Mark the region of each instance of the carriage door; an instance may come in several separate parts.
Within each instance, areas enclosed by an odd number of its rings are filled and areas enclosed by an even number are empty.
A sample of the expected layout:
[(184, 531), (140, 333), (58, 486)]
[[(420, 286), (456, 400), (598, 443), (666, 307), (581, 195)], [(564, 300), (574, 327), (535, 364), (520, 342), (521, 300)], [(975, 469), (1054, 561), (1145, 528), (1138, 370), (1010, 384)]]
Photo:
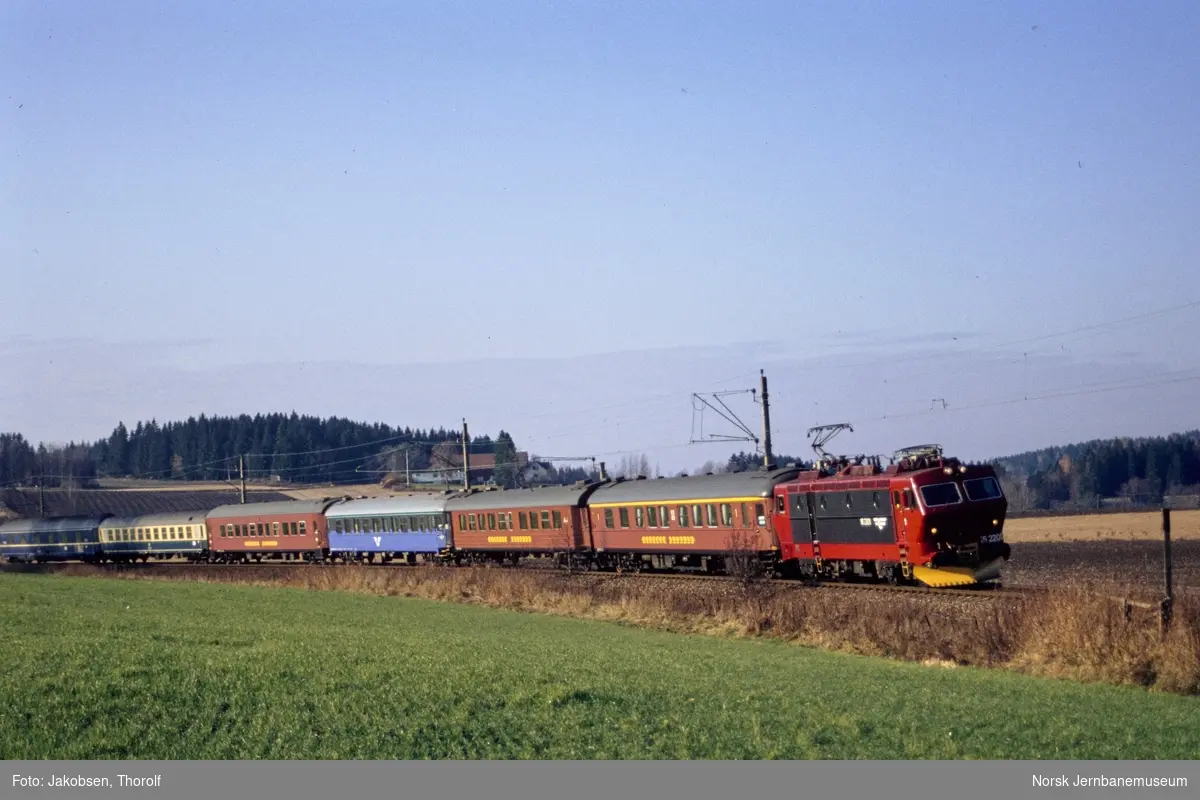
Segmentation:
[(808, 521), (809, 541), (815, 543), (817, 538), (815, 511), (815, 494), (811, 492), (804, 493), (805, 502), (804, 506), (806, 510)]

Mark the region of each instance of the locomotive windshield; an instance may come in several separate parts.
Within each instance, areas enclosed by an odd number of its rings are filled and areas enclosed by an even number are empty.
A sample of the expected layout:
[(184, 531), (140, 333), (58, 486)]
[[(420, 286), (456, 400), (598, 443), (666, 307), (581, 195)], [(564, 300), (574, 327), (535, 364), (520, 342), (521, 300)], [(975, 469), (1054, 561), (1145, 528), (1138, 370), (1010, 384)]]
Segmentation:
[(985, 478), (973, 479), (964, 481), (964, 488), (969, 500), (976, 501), (1000, 499), (1003, 495), (997, 480), (991, 477)]
[(949, 505), (960, 503), (962, 499), (957, 484), (950, 482), (921, 487), (922, 498), (927, 507), (933, 507)]

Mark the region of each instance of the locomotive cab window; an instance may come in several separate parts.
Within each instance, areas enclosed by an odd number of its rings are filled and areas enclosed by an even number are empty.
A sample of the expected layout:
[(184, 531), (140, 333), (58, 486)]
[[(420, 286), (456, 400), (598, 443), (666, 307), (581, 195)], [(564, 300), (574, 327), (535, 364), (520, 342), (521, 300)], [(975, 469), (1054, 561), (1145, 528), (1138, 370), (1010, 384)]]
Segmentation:
[(777, 496), (776, 501), (776, 513), (784, 513), (786, 509), (786, 500), (785, 496), (781, 494)]
[(968, 500), (977, 501), (999, 499), (1004, 496), (996, 478), (989, 477), (976, 479), (966, 480), (963, 484)]
[(945, 506), (960, 503), (962, 499), (957, 484), (950, 482), (921, 487), (921, 496), (926, 506), (931, 507)]

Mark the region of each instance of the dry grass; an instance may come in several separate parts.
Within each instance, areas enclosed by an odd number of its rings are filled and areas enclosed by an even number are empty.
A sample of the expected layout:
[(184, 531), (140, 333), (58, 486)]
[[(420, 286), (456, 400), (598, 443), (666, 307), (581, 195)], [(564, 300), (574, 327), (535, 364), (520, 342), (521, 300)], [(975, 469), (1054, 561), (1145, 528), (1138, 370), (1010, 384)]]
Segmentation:
[[(831, 650), (894, 658), (939, 666), (974, 665), (1094, 682), (1138, 685), (1180, 694), (1200, 694), (1200, 596), (1186, 595), (1177, 599), (1174, 622), (1166, 634), (1161, 633), (1157, 611), (1137, 608), (1127, 615), (1121, 604), (1078, 588), (1061, 589), (1048, 596), (998, 602), (971, 598), (786, 588), (768, 584), (639, 579), (634, 576), (569, 576), (560, 572), (510, 569), (374, 568), (218, 567), (169, 573), (172, 577), (213, 581), (422, 598), (617, 622), (677, 632), (734, 637), (773, 637)], [(77, 566), (68, 573), (96, 574), (94, 568)], [(148, 572), (130, 571), (130, 577), (154, 577)]]
[[(1004, 538), (1011, 543), (1034, 542), (1119, 540), (1161, 540), (1161, 511), (1123, 513), (1081, 515), (1054, 517), (1028, 517), (1007, 520), (1004, 525)], [(1200, 539), (1200, 510), (1176, 510), (1171, 513), (1172, 539)]]

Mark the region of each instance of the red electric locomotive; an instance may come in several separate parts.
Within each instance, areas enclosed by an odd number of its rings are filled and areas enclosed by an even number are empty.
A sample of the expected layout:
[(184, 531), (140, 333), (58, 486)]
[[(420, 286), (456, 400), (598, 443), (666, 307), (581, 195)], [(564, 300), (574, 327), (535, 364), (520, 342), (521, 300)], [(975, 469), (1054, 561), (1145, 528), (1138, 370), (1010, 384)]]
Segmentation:
[(780, 542), (780, 564), (785, 574), (833, 578), (885, 579), (893, 583), (917, 583), (938, 587), (973, 584), (996, 578), (1011, 552), (1002, 532), (1007, 503), (991, 466), (969, 466), (944, 455), (939, 445), (928, 445), (897, 451), (890, 466), (883, 467), (877, 458), (822, 458), (809, 470), (774, 488), (773, 526)]

